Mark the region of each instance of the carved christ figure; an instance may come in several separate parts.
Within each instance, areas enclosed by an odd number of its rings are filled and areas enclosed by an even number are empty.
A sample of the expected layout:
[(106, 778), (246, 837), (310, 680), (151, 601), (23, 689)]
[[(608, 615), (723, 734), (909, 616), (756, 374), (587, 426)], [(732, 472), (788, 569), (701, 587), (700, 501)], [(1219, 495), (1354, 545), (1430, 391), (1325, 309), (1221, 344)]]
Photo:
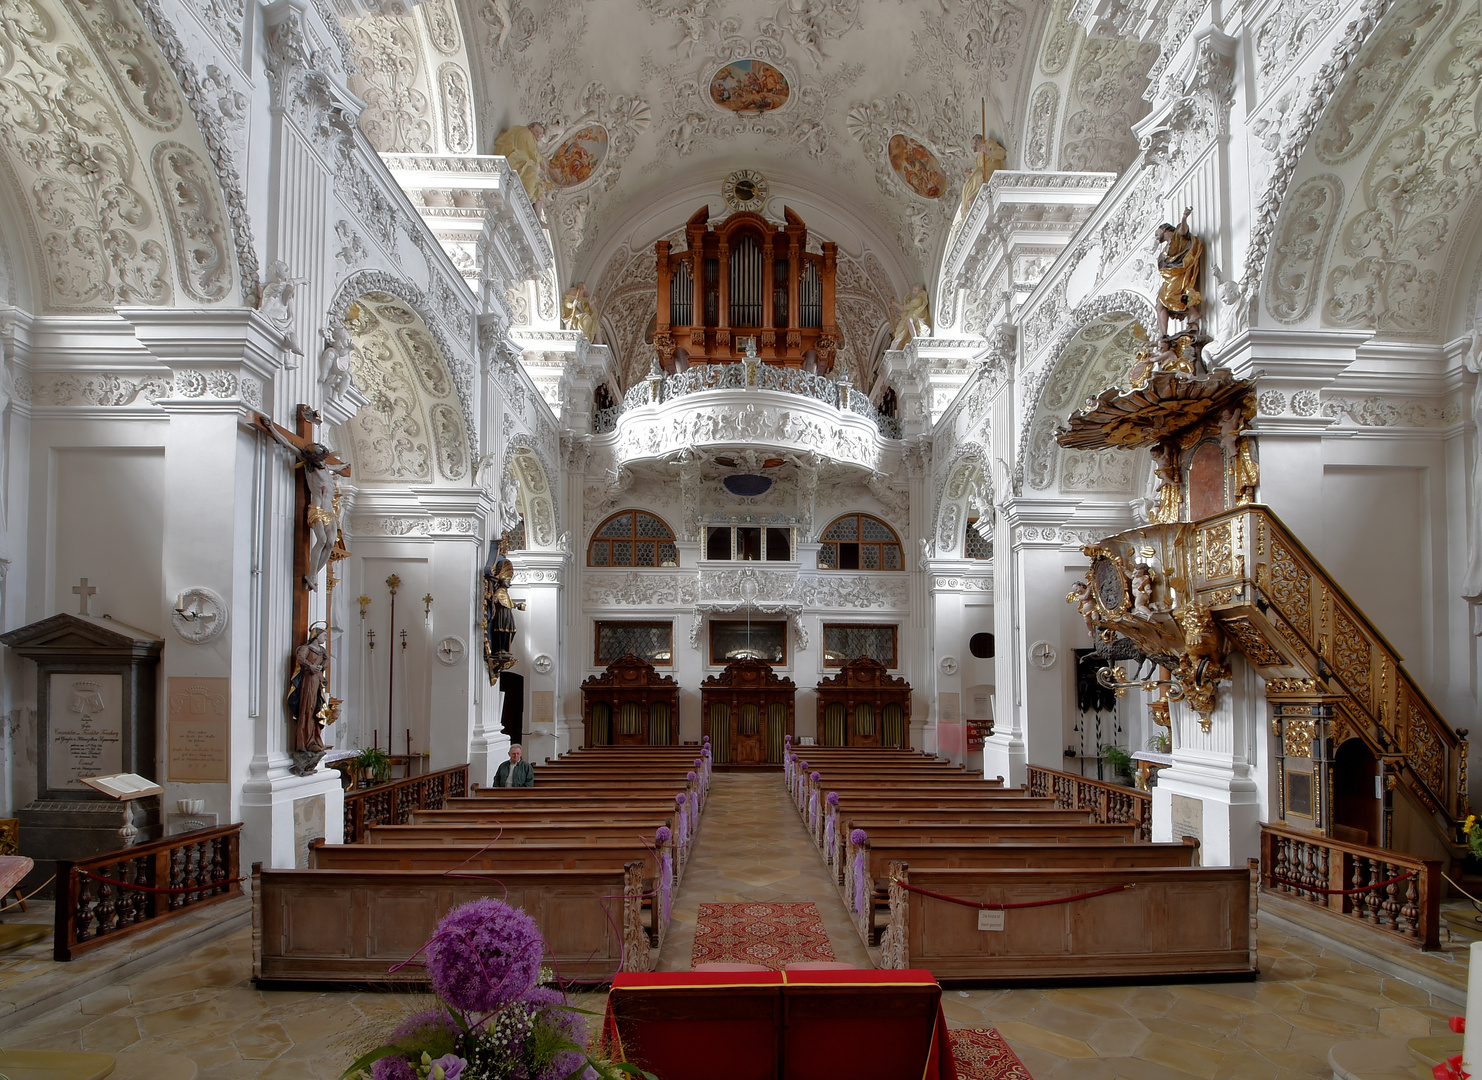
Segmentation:
[(1193, 207), (1187, 207), (1177, 228), (1168, 222), (1160, 225), (1156, 233), (1159, 246), (1157, 265), (1162, 281), (1156, 304), (1160, 336), (1167, 338), (1169, 316), (1179, 317), (1190, 331), (1194, 330), (1202, 318), (1203, 297), (1199, 287), (1204, 248), (1202, 240), (1191, 233), (1187, 223)]
[(289, 449), (299, 460), (295, 467), (302, 467), (307, 500), (306, 525), (311, 535), (308, 572), (304, 579), (304, 587), (310, 591), (317, 591), (317, 577), (329, 563), (338, 530), (337, 485), (336, 472), (326, 460), (334, 454), (331, 449), (319, 443), (309, 443), (302, 448), (289, 441), (268, 421), (258, 425), (279, 443)]

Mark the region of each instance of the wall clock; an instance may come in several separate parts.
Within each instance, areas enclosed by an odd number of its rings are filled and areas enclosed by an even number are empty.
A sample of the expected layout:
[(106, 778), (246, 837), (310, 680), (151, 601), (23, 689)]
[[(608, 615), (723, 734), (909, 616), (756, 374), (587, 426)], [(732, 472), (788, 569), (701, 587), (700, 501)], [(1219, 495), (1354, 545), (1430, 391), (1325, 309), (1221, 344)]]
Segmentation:
[(725, 179), (722, 190), (723, 197), (728, 207), (733, 211), (753, 211), (760, 212), (764, 207), (768, 194), (768, 184), (764, 177), (756, 171), (743, 169), (734, 172)]
[(438, 642), (435, 652), (436, 658), (442, 663), (448, 666), (454, 666), (462, 660), (466, 652), (466, 643), (458, 637), (450, 635)]

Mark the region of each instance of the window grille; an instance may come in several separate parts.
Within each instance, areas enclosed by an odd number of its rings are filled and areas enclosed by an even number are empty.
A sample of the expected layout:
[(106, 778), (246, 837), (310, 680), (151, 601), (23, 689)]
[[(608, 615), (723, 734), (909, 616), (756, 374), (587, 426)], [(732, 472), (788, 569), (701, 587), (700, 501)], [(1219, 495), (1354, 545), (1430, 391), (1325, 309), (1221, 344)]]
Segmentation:
[(650, 623), (630, 622), (597, 622), (596, 627), (596, 665), (606, 666), (626, 655), (634, 655), (657, 666), (672, 666), (673, 622)]
[(867, 514), (843, 516), (830, 524), (822, 533), (818, 559), (819, 569), (900, 570), (904, 568), (902, 547), (898, 537), (888, 524)]
[(986, 539), (981, 535), (976, 527), (978, 518), (971, 518), (965, 528), (964, 543), (964, 557), (969, 559), (988, 560), (993, 558), (993, 546), (991, 540)]
[(589, 546), (588, 565), (596, 567), (673, 567), (678, 565), (675, 537), (667, 525), (658, 517), (641, 511), (624, 511), (609, 518), (598, 527)]
[(825, 667), (842, 667), (856, 658), (865, 657), (876, 660), (888, 668), (897, 668), (897, 627), (893, 625), (825, 624), (823, 630)]

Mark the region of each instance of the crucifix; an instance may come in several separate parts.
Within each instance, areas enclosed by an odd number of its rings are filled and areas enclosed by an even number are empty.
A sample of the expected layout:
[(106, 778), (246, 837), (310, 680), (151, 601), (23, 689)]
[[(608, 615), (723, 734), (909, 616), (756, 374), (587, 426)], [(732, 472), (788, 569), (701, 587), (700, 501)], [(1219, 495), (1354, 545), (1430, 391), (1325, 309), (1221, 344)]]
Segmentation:
[(79, 597), (79, 615), (90, 617), (90, 599), (97, 591), (96, 587), (90, 586), (87, 578), (83, 577), (78, 585), (72, 587), (71, 591)]
[[(296, 456), (295, 469), (302, 469), (303, 483), (297, 485), (293, 555), (293, 590), (292, 630), (297, 668), (290, 681), (300, 680), (298, 690), (299, 713), (322, 720), (331, 719), (315, 706), (328, 682), (327, 626), (322, 632), (325, 642), (315, 647), (310, 620), (310, 593), (317, 591), (317, 578), (334, 557), (338, 535), (338, 513), (335, 475), (349, 477), (351, 467), (324, 445), (313, 440), (314, 428), (320, 421), (318, 412), (301, 403), (295, 411), (297, 431), (286, 430), (261, 413), (253, 413), (255, 426)], [(296, 717), (295, 751), (317, 753), (323, 749), (316, 724), (302, 715)], [(319, 657), (298, 655), (312, 646), (323, 651), (322, 662)]]

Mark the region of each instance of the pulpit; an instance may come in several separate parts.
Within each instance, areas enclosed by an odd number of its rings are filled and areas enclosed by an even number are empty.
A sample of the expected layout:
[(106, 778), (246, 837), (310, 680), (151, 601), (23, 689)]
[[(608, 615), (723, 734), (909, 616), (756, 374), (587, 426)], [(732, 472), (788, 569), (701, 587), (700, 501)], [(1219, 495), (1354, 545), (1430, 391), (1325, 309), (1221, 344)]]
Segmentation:
[(618, 745), (678, 745), (679, 688), (672, 677), (658, 673), (652, 663), (629, 653), (610, 664), (604, 671), (582, 682), (585, 746)]
[(869, 657), (858, 657), (845, 665), (838, 674), (817, 684), (818, 738), (823, 746), (909, 748), (909, 724), (911, 713), (911, 686), (905, 679), (891, 676), (881, 663)]
[(721, 672), (706, 679), (701, 685), (702, 721), (703, 733), (711, 738), (712, 754), (715, 763), (756, 766), (781, 763), (786, 736), (794, 733), (796, 685), (791, 679), (778, 676), (769, 663), (761, 660), (745, 659), (733, 662)]

